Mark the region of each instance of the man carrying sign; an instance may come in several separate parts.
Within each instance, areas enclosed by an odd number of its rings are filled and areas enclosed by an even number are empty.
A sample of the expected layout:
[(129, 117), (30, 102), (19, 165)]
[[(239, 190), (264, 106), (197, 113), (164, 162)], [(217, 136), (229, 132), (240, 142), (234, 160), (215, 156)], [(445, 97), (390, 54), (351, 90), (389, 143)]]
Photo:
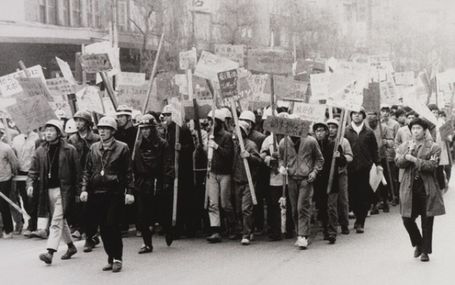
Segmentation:
[[(280, 168), (280, 173), (284, 175), (287, 174), (289, 178), (289, 195), (293, 220), (297, 236), (297, 240), (295, 244), (300, 249), (306, 249), (308, 246), (308, 238), (310, 234), (311, 204), (313, 193), (313, 183), (317, 175), (323, 169), (324, 159), (316, 139), (310, 136), (303, 136), (301, 137), (286, 137), (281, 140), (279, 147), (280, 158), (288, 161), (288, 170), (282, 166)], [(285, 151), (287, 143), (287, 154), (285, 158)]]

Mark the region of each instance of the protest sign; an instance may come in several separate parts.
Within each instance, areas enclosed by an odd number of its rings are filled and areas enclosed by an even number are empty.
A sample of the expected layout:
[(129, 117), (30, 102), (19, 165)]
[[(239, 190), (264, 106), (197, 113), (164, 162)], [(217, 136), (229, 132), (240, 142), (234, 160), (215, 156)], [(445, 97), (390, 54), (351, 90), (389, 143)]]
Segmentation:
[(235, 62), (238, 62), (240, 67), (244, 67), (245, 50), (245, 46), (243, 45), (218, 44), (215, 44), (215, 54), (222, 57), (229, 59)]
[(103, 41), (105, 42), (101, 42), (95, 43), (85, 46), (84, 50), (84, 54), (107, 54), (112, 68), (111, 70), (105, 70), (103, 71), (108, 71), (108, 76), (113, 76), (119, 74), (121, 71), (119, 55), (120, 50), (121, 49), (112, 47), (111, 43), (107, 41)]
[(196, 65), (197, 61), (197, 56), (196, 49), (194, 48), (188, 51), (184, 51), (179, 53), (179, 66), (181, 70), (193, 69)]
[(84, 54), (80, 57), (82, 69), (86, 72), (89, 73), (106, 72), (111, 71), (113, 67), (112, 66), (111, 62), (110, 62), (108, 54), (104, 53), (105, 54)]
[[(275, 98), (280, 99), (296, 99), (303, 100), (305, 99), (305, 95), (307, 91), (308, 86), (307, 82), (294, 80), (292, 77), (280, 76), (274, 76), (274, 88)], [(269, 78), (265, 86), (265, 93), (270, 94), (271, 92), (271, 84)]]
[(369, 88), (364, 90), (363, 99), (363, 106), (367, 112), (377, 112), (380, 108), (380, 90), (379, 83), (377, 82), (371, 82), (368, 87)]
[(336, 96), (329, 97), (327, 101), (327, 105), (339, 108), (342, 108), (353, 111), (359, 111), (363, 103), (363, 85), (357, 82), (353, 82), (353, 83), (347, 86), (340, 91), (342, 92), (335, 92)]
[(312, 104), (300, 102), (295, 102), (294, 105), (293, 110), (293, 114), (297, 115), (303, 120), (315, 122), (321, 122), (325, 120), (326, 107), (325, 105), (317, 104)]
[(46, 98), (42, 95), (38, 95), (33, 97), (29, 97), (25, 99), (18, 100), (16, 105), (11, 106), (7, 107), (7, 111), (16, 125), (22, 133), (27, 133), (33, 130), (41, 127), (48, 121), (52, 119), (57, 119), (57, 118), (54, 112), (51, 108)]
[(23, 90), (23, 93), (25, 97), (32, 97), (41, 95), (45, 97), (48, 100), (52, 100), (49, 90), (44, 82), (39, 78), (17, 78), (18, 81)]
[(247, 57), (248, 69), (254, 71), (262, 73), (287, 75), (292, 73), (292, 67), (294, 60), (293, 56), (289, 51), (285, 50), (270, 48), (265, 49), (252, 49), (248, 50)]
[(70, 67), (68, 63), (65, 61), (57, 57), (56, 56), (56, 60), (59, 67), (61, 71), (63, 76), (70, 84), (75, 85), (76, 85), (76, 81), (74, 77)]
[(395, 84), (401, 86), (413, 86), (415, 83), (415, 79), (413, 70), (408, 72), (395, 72), (394, 74)]
[(395, 85), (393, 81), (389, 80), (388, 81), (382, 82), (380, 84), (380, 96), (381, 104), (383, 104), (394, 105), (399, 103), (398, 97), (398, 93)]
[(46, 84), (50, 92), (54, 94), (61, 94), (63, 95), (72, 94), (76, 92), (75, 87), (75, 85), (70, 84), (66, 78), (55, 78), (51, 79), (46, 79)]
[[(7, 97), (23, 92), (22, 88), (17, 80), (19, 78), (26, 78), (26, 72), (22, 70), (0, 77), (0, 92), (3, 97)], [(44, 83), (45, 79), (42, 69), (41, 65), (37, 65), (27, 68), (31, 78), (40, 78)]]
[(79, 111), (80, 110), (84, 110), (93, 111), (102, 114), (104, 113), (103, 110), (102, 104), (99, 93), (100, 92), (98, 87), (94, 86), (88, 86), (76, 93), (77, 103)]
[(437, 125), (438, 125), (438, 123), (437, 119), (433, 113), (430, 110), (425, 103), (420, 100), (417, 100), (416, 95), (415, 97), (415, 92), (406, 92), (408, 93), (403, 93), (403, 101), (404, 105), (408, 106), (414, 110), (419, 116), (424, 118), (431, 122), (432, 124)]
[(329, 73), (321, 73), (319, 74), (311, 74), (310, 76), (311, 92), (311, 96), (312, 100), (326, 100), (328, 96), (329, 91), (330, 75)]
[(119, 85), (117, 89), (118, 93), (117, 94), (117, 98), (118, 104), (130, 106), (134, 109), (141, 110), (144, 104), (146, 99), (149, 86), (149, 82), (146, 82), (142, 85)]
[(446, 122), (440, 127), (439, 128), (441, 139), (445, 141), (449, 140), (449, 136), (454, 134), (454, 130), (453, 121), (451, 120), (449, 120)]
[(238, 95), (237, 85), (238, 77), (238, 73), (236, 69), (235, 69), (227, 71), (218, 73), (218, 78), (220, 86), (221, 94), (222, 98), (228, 98), (233, 97)]
[(182, 104), (176, 97), (172, 97), (169, 101), (169, 104), (171, 107), (172, 121), (175, 122), (178, 126), (182, 127), (182, 126), (184, 122), (185, 116), (184, 112), (184, 108)]
[(196, 66), (194, 75), (202, 78), (217, 82), (218, 80), (217, 74), (224, 71), (235, 69), (239, 67), (238, 63), (222, 57), (217, 56), (209, 52), (203, 51), (199, 60)]
[(117, 86), (123, 85), (134, 86), (140, 86), (144, 85), (146, 81), (146, 77), (145, 73), (125, 72), (120, 72), (116, 77), (116, 82)]
[(264, 130), (277, 134), (287, 135), (297, 137), (302, 137), (307, 136), (310, 128), (311, 122), (305, 121), (298, 119), (292, 119), (269, 116), (264, 122), (263, 126)]
[(68, 96), (64, 95), (59, 92), (58, 93), (53, 93), (52, 89), (51, 91), (51, 95), (53, 99), (53, 101), (48, 103), (54, 112), (61, 111), (62, 111), (69, 117), (72, 113), (71, 108), (68, 101)]

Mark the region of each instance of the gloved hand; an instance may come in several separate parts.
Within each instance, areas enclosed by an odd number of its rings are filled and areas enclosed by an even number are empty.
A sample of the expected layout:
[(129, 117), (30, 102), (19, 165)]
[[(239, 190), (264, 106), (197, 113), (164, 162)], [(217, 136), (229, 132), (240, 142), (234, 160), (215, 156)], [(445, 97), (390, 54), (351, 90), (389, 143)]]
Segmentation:
[(209, 140), (208, 146), (211, 148), (216, 149), (218, 148), (218, 144), (213, 140)]
[(308, 182), (311, 183), (315, 180), (317, 176), (315, 172), (311, 172), (308, 176)]
[(33, 197), (33, 189), (34, 191), (33, 186), (31, 186), (27, 188), (27, 196), (31, 198)]
[(281, 175), (287, 175), (287, 170), (284, 166), (280, 166), (278, 170)]
[(80, 201), (83, 202), (87, 202), (88, 198), (88, 193), (86, 191), (82, 191), (84, 192), (81, 192), (80, 197)]
[(134, 203), (135, 199), (133, 195), (130, 194), (126, 194), (125, 197), (125, 203), (126, 205), (130, 205)]

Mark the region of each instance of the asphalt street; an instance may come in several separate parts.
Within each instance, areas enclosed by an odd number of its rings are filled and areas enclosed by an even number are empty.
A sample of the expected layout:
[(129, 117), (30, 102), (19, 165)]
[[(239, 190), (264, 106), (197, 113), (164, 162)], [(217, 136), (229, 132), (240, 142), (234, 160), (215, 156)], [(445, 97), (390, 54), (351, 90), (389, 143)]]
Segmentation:
[(102, 247), (98, 247), (91, 253), (82, 253), (83, 241), (75, 243), (80, 251), (70, 261), (63, 261), (59, 259), (67, 247), (63, 245), (55, 255), (53, 264), (49, 267), (38, 260), (38, 255), (45, 250), (45, 240), (29, 240), (17, 236), (11, 240), (0, 240), (0, 284), (179, 284), (352, 284), (415, 284), (455, 284), (455, 273), (453, 265), (453, 259), (455, 255), (455, 215), (453, 209), (455, 205), (454, 183), (453, 182), (445, 198), (447, 215), (435, 218), (433, 252), (430, 263), (423, 263), (413, 257), (413, 251), (398, 212), (398, 207), (394, 207), (390, 213), (383, 213), (367, 218), (364, 235), (351, 232), (348, 236), (339, 236), (336, 245), (329, 245), (320, 234), (315, 237), (307, 250), (299, 250), (293, 246), (294, 240), (271, 242), (261, 236), (249, 246), (241, 246), (239, 242), (227, 241), (217, 244), (209, 244), (203, 239), (177, 240), (168, 248), (162, 236), (154, 239), (154, 252), (147, 255), (138, 255), (137, 251), (142, 244), (141, 238), (131, 237), (124, 239), (124, 267), (121, 273), (102, 272), (101, 268), (106, 264), (106, 257)]

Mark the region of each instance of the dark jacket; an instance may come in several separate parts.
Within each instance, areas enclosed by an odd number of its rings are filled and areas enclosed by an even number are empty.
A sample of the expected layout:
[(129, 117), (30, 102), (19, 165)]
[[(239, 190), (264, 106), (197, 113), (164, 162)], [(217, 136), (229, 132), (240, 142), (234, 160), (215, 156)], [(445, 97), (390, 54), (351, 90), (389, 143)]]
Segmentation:
[(156, 186), (161, 188), (164, 171), (163, 164), (164, 166), (164, 152), (168, 145), (164, 139), (159, 137), (154, 141), (143, 139), (137, 142), (136, 149), (133, 161), (133, 169), (135, 184), (135, 191), (138, 192), (154, 190), (154, 183), (156, 180)]
[[(256, 179), (257, 170), (262, 161), (259, 154), (258, 149), (255, 143), (247, 138), (245, 138), (244, 141), (245, 146), (245, 150), (251, 154), (247, 159), (249, 164), (250, 172), (254, 183)], [(243, 159), (240, 155), (240, 147), (238, 143), (236, 143), (235, 147), (233, 163), (232, 178), (235, 181), (239, 183), (248, 183), (247, 175), (245, 169)]]
[(348, 166), (348, 172), (370, 171), (372, 164), (379, 164), (378, 149), (378, 145), (374, 134), (372, 130), (364, 125), (361, 130), (359, 135), (355, 132), (351, 125), (348, 125), (345, 131), (345, 137), (349, 142), (351, 146), (353, 154), (353, 160)]
[(136, 140), (137, 132), (138, 132), (137, 128), (133, 126), (131, 122), (128, 122), (125, 128), (120, 128), (120, 126), (116, 132), (115, 131), (114, 138), (119, 141), (127, 144), (130, 151), (132, 151)]
[(232, 134), (228, 132), (223, 129), (214, 135), (214, 141), (218, 144), (218, 148), (215, 150), (214, 148), (211, 168), (211, 172), (216, 174), (220, 174), (227, 175), (232, 173), (233, 160), (234, 154), (234, 144), (232, 138)]
[(79, 155), (80, 159), (80, 164), (83, 169), (85, 167), (87, 155), (92, 144), (96, 142), (100, 141), (100, 137), (91, 130), (88, 130), (87, 134), (85, 138), (82, 138), (79, 133), (76, 133), (72, 135), (68, 138), (68, 143), (69, 143), (75, 147)]
[[(131, 194), (134, 188), (133, 174), (132, 171), (131, 155), (127, 145), (114, 139), (109, 147), (104, 150), (102, 142), (97, 142), (92, 145), (88, 154), (86, 166), (83, 172), (82, 179), (82, 191), (86, 191), (90, 193), (102, 193), (123, 194), (126, 189), (126, 194)], [(104, 163), (104, 173), (102, 173), (103, 167)]]
[[(76, 196), (79, 192), (79, 185), (81, 173), (80, 160), (75, 147), (67, 143), (62, 139), (60, 142), (58, 162), (58, 171), (64, 216), (66, 217), (69, 210), (72, 206)], [(48, 157), (49, 147), (49, 143), (46, 142), (37, 148), (33, 157), (31, 166), (28, 173), (27, 186), (39, 185), (38, 212), (38, 217), (47, 217), (50, 212), (48, 193), (48, 184), (49, 162)]]
[(442, 192), (439, 187), (436, 176), (436, 170), (438, 166), (441, 152), (441, 148), (435, 143), (431, 139), (427, 139), (423, 145), (419, 148), (415, 157), (418, 159), (416, 164), (410, 162), (404, 159), (405, 154), (409, 153), (409, 141), (402, 144), (398, 149), (395, 161), (398, 167), (405, 170), (403, 176), (400, 186), (400, 212), (403, 217), (411, 217), (412, 211), (412, 204), (413, 184), (417, 175), (419, 175), (422, 179), (427, 196), (426, 205), (426, 212), (427, 216), (435, 216), (445, 214), (445, 210)]
[(266, 136), (260, 132), (256, 130), (253, 129), (250, 133), (248, 137), (248, 139), (249, 139), (255, 143), (258, 148), (260, 148), (262, 146), (264, 139), (265, 141)]

